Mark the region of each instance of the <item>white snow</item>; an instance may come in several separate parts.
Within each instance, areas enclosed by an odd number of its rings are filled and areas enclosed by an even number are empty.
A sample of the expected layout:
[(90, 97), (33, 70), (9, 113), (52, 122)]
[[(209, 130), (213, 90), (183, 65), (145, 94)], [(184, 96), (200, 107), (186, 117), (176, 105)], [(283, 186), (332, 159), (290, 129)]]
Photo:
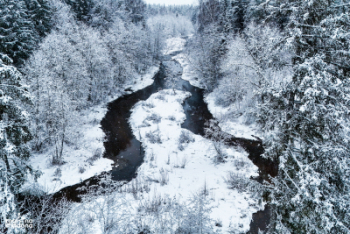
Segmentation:
[[(184, 53), (180, 53), (177, 55), (172, 57), (172, 59), (176, 61), (182, 66), (183, 70), (182, 79), (189, 81), (191, 85), (201, 88), (205, 88), (202, 82), (198, 79), (198, 76), (195, 70), (191, 65), (189, 61), (190, 61), (186, 54)], [(166, 55), (170, 54), (174, 52), (181, 52), (184, 48), (186, 41), (187, 40), (180, 38), (176, 37), (174, 38), (170, 38), (166, 40), (166, 49), (162, 52)]]
[[(212, 220), (220, 220), (222, 227), (215, 227), (217, 233), (247, 233), (252, 218), (252, 214), (262, 209), (264, 204), (259, 204), (259, 197), (248, 190), (240, 191), (227, 187), (226, 178), (230, 172), (239, 178), (243, 178), (248, 181), (250, 177), (258, 175), (258, 168), (249, 160), (245, 151), (239, 148), (230, 148), (223, 145), (218, 146), (226, 157), (224, 162), (218, 163), (215, 159), (217, 155), (213, 142), (180, 127), (185, 118), (185, 114), (181, 104), (189, 97), (190, 93), (182, 91), (162, 90), (145, 101), (140, 101), (134, 106), (129, 122), (135, 136), (142, 144), (145, 151), (144, 163), (138, 168), (137, 177), (130, 182), (125, 184), (120, 191), (107, 196), (101, 196), (86, 203), (75, 204), (64, 221), (60, 233), (74, 233), (79, 231), (79, 223), (83, 223), (90, 218), (90, 225), (84, 225), (86, 233), (103, 233), (103, 225), (107, 225), (103, 219), (112, 214), (120, 227), (130, 225), (140, 219), (143, 226), (147, 225), (152, 229), (163, 224), (149, 218), (149, 213), (140, 213), (140, 207), (150, 202), (152, 198), (160, 197), (165, 198), (190, 206), (193, 195), (207, 187), (211, 211), (209, 215)], [(222, 120), (220, 124), (223, 130), (236, 136), (247, 137), (254, 133), (254, 128), (246, 127), (242, 122), (224, 121), (231, 110), (215, 105), (215, 97), (209, 95), (206, 99), (210, 110), (216, 118)], [(85, 129), (84, 140), (87, 144), (84, 149), (93, 150), (97, 147), (101, 147), (103, 134), (98, 128), (98, 123)], [(65, 185), (77, 183), (84, 174), (77, 174), (78, 160), (72, 160), (63, 166), (62, 174), (69, 175), (70, 181), (67, 177), (60, 178)], [(193, 72), (183, 53), (173, 57), (182, 65), (184, 70), (182, 78), (189, 81), (194, 86), (203, 87), (201, 83), (197, 81), (195, 72)], [(164, 53), (170, 54), (175, 51), (180, 51), (185, 43), (178, 38), (167, 40), (167, 49)], [(144, 76), (140, 85), (140, 80), (131, 82), (128, 87), (135, 91), (151, 84), (148, 77)], [(87, 171), (91, 174), (101, 172), (103, 167), (110, 167), (110, 162), (102, 161), (97, 161), (95, 170), (92, 165)], [(52, 181), (53, 170), (48, 168), (43, 178), (48, 179), (40, 182), (43, 186)], [(176, 227), (177, 223), (171, 221), (172, 217), (170, 213), (159, 218), (166, 223)], [(99, 120), (103, 117), (105, 109), (101, 107), (98, 112), (87, 117), (88, 119), (95, 118)], [(149, 189), (142, 189), (133, 194), (129, 190), (134, 186), (145, 186)], [(48, 165), (38, 158), (32, 162), (45, 169)], [(188, 135), (189, 141), (185, 143), (179, 144), (180, 134)], [(75, 149), (71, 151), (72, 159), (79, 155)], [(150, 69), (149, 73), (155, 74), (156, 70)], [(109, 202), (110, 196), (114, 197), (114, 202)]]
[(254, 123), (247, 124), (244, 116), (234, 117), (233, 111), (234, 113), (235, 104), (227, 107), (223, 107), (215, 103), (217, 94), (214, 89), (214, 91), (205, 97), (205, 101), (207, 104), (209, 110), (215, 118), (219, 121), (219, 125), (222, 131), (226, 132), (236, 137), (256, 140), (258, 139), (252, 136), (256, 136), (263, 140), (262, 135), (259, 130), (259, 127)]
[[(227, 132), (236, 137), (240, 137), (248, 139), (252, 139), (256, 140), (255, 136), (262, 138), (261, 134), (259, 132), (259, 128), (254, 124), (247, 125), (245, 120), (243, 116), (242, 117), (232, 118), (232, 109), (230, 108), (235, 108), (235, 106), (230, 106), (226, 108), (215, 104), (216, 98), (217, 93), (214, 91), (205, 97), (205, 101), (208, 105), (209, 110), (218, 121), (219, 119), (219, 125), (223, 131)], [(182, 79), (189, 81), (191, 85), (204, 89), (205, 87), (203, 83), (198, 79), (198, 75), (194, 68), (190, 64), (189, 59), (185, 53), (181, 53), (171, 58), (180, 63), (183, 69)], [(171, 47), (171, 45), (177, 45), (180, 43), (175, 43), (179, 40), (176, 38), (171, 38), (167, 40), (168, 47)], [(180, 46), (177, 50), (180, 51)], [(173, 48), (168, 50), (174, 50)]]
[[(30, 159), (30, 163), (34, 169), (38, 169), (44, 174), (39, 177), (37, 182), (44, 191), (50, 193), (54, 193), (67, 186), (73, 185), (93, 176), (99, 174), (104, 171), (108, 171), (112, 169), (111, 165), (112, 161), (101, 157), (90, 164), (87, 160), (92, 157), (96, 150), (100, 150), (101, 155), (104, 148), (103, 144), (104, 134), (99, 124), (107, 110), (103, 105), (87, 109), (82, 114), (81, 112), (80, 121), (81, 121), (76, 130), (79, 136), (73, 147), (65, 144), (63, 156), (64, 155), (63, 159), (66, 163), (60, 166), (54, 166), (50, 165), (50, 160), (53, 154), (53, 148), (41, 154), (34, 154)], [(61, 171), (61, 176), (54, 176), (55, 172), (59, 167)], [(86, 170), (82, 173), (78, 172), (80, 168), (84, 168)], [(33, 181), (28, 182), (33, 183)]]
[(181, 53), (173, 57), (173, 59), (180, 63), (183, 69), (182, 79), (189, 81), (192, 86), (195, 86), (203, 89), (204, 88), (204, 84), (198, 79), (198, 75), (191, 65), (187, 56), (185, 53)]
[(134, 92), (135, 92), (153, 84), (153, 78), (159, 70), (159, 64), (156, 66), (152, 66), (149, 68), (147, 70), (143, 75), (139, 74), (137, 74), (125, 85), (125, 89), (129, 88), (130, 89)]
[[(242, 150), (236, 150), (232, 148), (222, 147), (228, 156), (227, 163), (214, 164), (214, 158), (216, 153), (212, 142), (185, 129), (181, 129), (181, 124), (185, 119), (185, 115), (181, 104), (185, 98), (191, 95), (187, 92), (176, 91), (176, 95), (174, 95), (172, 90), (164, 90), (151, 96), (148, 100), (138, 103), (133, 110), (130, 120), (131, 126), (135, 135), (143, 144), (146, 151), (145, 162), (140, 168), (138, 172), (138, 178), (142, 180), (156, 179), (160, 177), (159, 169), (168, 172), (169, 178), (168, 184), (163, 186), (157, 183), (153, 185), (158, 194), (166, 194), (171, 197), (175, 196), (186, 201), (196, 192), (203, 188), (205, 183), (210, 191), (212, 198), (211, 202), (214, 207), (211, 214), (211, 218), (215, 220), (218, 219), (222, 220), (223, 225), (222, 229), (227, 231), (230, 225), (238, 227), (240, 223), (244, 226), (239, 231), (248, 231), (252, 213), (259, 211), (257, 203), (248, 193), (240, 193), (236, 190), (228, 189), (224, 179), (229, 171), (233, 171), (247, 177), (258, 175), (257, 168), (247, 157), (247, 153)], [(196, 140), (186, 144), (183, 151), (179, 150), (179, 137), (183, 130)], [(155, 132), (160, 135), (162, 144), (152, 144), (146, 137), (147, 132)], [(151, 121), (147, 121), (150, 126), (145, 127), (144, 120), (154, 114), (161, 117), (161, 123), (154, 123)], [(239, 170), (235, 170), (233, 165), (236, 160), (241, 160), (245, 162), (247, 166)], [(185, 158), (187, 162), (185, 168), (178, 168)], [(170, 120), (169, 116), (175, 117), (175, 121)], [(153, 104), (155, 108), (150, 108), (148, 104)], [(168, 157), (170, 158), (169, 166), (167, 163)], [(157, 99), (164, 96), (164, 100)], [(155, 161), (150, 161), (153, 156)], [(245, 214), (246, 218), (242, 218)]]
[(174, 38), (170, 38), (166, 40), (166, 46), (164, 50), (163, 49), (163, 54), (166, 55), (173, 54), (171, 53), (182, 51), (185, 45), (186, 41), (186, 40), (180, 37), (176, 37)]

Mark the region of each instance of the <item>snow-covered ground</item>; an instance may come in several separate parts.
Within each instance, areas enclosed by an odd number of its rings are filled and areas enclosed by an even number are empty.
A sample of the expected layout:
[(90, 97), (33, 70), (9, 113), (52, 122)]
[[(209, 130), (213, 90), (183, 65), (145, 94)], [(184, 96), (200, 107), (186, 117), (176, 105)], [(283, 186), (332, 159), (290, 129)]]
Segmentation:
[[(121, 191), (112, 194), (114, 203), (106, 200), (112, 197), (100, 197), (82, 205), (77, 204), (65, 221), (61, 233), (75, 233), (83, 227), (79, 225), (79, 220), (75, 220), (71, 217), (90, 217), (91, 225), (86, 225), (87, 233), (102, 233), (105, 227), (106, 215), (102, 221), (98, 212), (109, 213), (115, 220), (115, 225), (121, 228), (131, 228), (131, 233), (135, 233), (139, 225), (148, 226), (153, 233), (173, 233), (185, 220), (180, 222), (181, 210), (174, 210), (177, 204), (182, 204), (186, 207), (191, 207), (196, 202), (193, 198), (195, 194), (206, 189), (207, 193), (207, 202), (206, 207), (210, 210), (211, 228), (216, 229), (217, 233), (242, 233), (249, 230), (252, 214), (263, 208), (263, 203), (259, 205), (258, 198), (248, 191), (231, 190), (225, 180), (230, 172), (237, 178), (247, 178), (258, 175), (257, 169), (247, 157), (247, 153), (240, 149), (228, 148), (224, 146), (219, 146), (226, 161), (220, 163), (215, 160), (217, 155), (213, 142), (182, 128), (181, 124), (186, 118), (181, 104), (191, 93), (181, 91), (163, 90), (152, 95), (148, 100), (137, 103), (132, 111), (130, 122), (134, 135), (141, 141), (145, 150), (144, 163), (139, 167), (136, 178), (125, 185)], [(169, 205), (166, 211), (162, 204), (154, 205), (154, 201), (160, 198)]]
[(236, 137), (239, 137), (249, 139), (258, 140), (254, 136), (258, 137), (262, 139), (263, 138), (259, 132), (259, 127), (254, 123), (247, 124), (245, 120), (245, 116), (234, 117), (234, 110), (235, 106), (234, 105), (226, 107), (221, 106), (216, 104), (216, 97), (217, 93), (214, 91), (205, 97), (205, 101), (207, 104), (209, 110), (215, 118), (219, 121), (219, 125), (222, 131), (226, 132)]
[[(104, 147), (103, 144), (104, 134), (100, 126), (100, 122), (107, 111), (105, 106), (100, 105), (84, 111), (80, 117), (80, 125), (76, 128), (78, 138), (73, 146), (65, 145), (63, 155), (65, 164), (58, 166), (52, 166), (50, 160), (54, 149), (50, 149), (40, 154), (35, 154), (30, 158), (30, 162), (34, 169), (39, 169), (43, 174), (38, 178), (36, 187), (40, 188), (44, 191), (50, 193), (54, 193), (66, 186), (73, 185), (102, 172), (113, 169), (111, 165), (112, 161), (101, 157), (103, 152)], [(90, 160), (96, 152), (101, 155), (95, 160)], [(33, 181), (29, 181), (28, 186), (32, 186)], [(23, 188), (27, 188), (25, 184)]]
[[(192, 208), (192, 215), (199, 215), (198, 211), (193, 208), (201, 199), (198, 194), (205, 193), (206, 205), (202, 207), (210, 218), (210, 228), (218, 233), (243, 233), (249, 230), (252, 214), (264, 208), (258, 195), (249, 188), (248, 183), (255, 183), (249, 177), (258, 175), (258, 169), (248, 158), (246, 152), (239, 148), (230, 148), (213, 142), (180, 127), (185, 118), (185, 114), (181, 104), (191, 94), (183, 91), (163, 90), (152, 95), (148, 100), (137, 103), (132, 110), (132, 114), (129, 121), (133, 132), (137, 139), (142, 142), (145, 153), (144, 162), (138, 169), (136, 178), (122, 186), (120, 190), (107, 196), (100, 196), (79, 204), (75, 204), (62, 224), (61, 233), (105, 233), (108, 227), (116, 233), (138, 233), (147, 227), (155, 233), (174, 233), (179, 226), (191, 223), (189, 212)], [(86, 129), (84, 141), (90, 145), (92, 152), (96, 148), (101, 147), (103, 135), (102, 131), (98, 132), (98, 123)], [(84, 174), (79, 174), (77, 161), (61, 166), (66, 168), (61, 172), (69, 174), (70, 181), (65, 177), (61, 179), (65, 185), (77, 183)], [(196, 86), (196, 79), (190, 71), (190, 65), (177, 56), (176, 59), (185, 66), (183, 76)], [(110, 167), (110, 162), (99, 159), (96, 163), (96, 172), (89, 168), (93, 174), (104, 167)], [(210, 103), (212, 99), (206, 98), (212, 112), (217, 116), (226, 111)], [(93, 114), (87, 119), (95, 118), (99, 120), (103, 117), (105, 109), (101, 107), (100, 112)], [(47, 178), (47, 183), (51, 181), (54, 169), (47, 169), (43, 178)], [(37, 158), (38, 165), (45, 167)], [(230, 174), (232, 184), (228, 183)], [(72, 156), (78, 154), (73, 151)], [(135, 86), (130, 87), (135, 91)], [(39, 182), (44, 185), (45, 181)]]
[(176, 37), (174, 38), (170, 38), (166, 40), (166, 46), (164, 50), (162, 51), (164, 55), (168, 55), (173, 53), (176, 52), (182, 51), (185, 45), (186, 41), (186, 40), (180, 37)]
[[(186, 54), (184, 53), (180, 53), (177, 55), (172, 57), (172, 59), (176, 61), (182, 66), (183, 70), (182, 79), (189, 81), (191, 85), (201, 88), (204, 88), (204, 86), (200, 81), (196, 72), (191, 66), (188, 59)], [(166, 40), (166, 47), (163, 51), (164, 55), (168, 55), (171, 54), (175, 52), (182, 52), (186, 43), (186, 40), (182, 38), (177, 37), (175, 38), (170, 38)]]
[[(104, 151), (103, 140), (105, 136), (101, 128), (100, 123), (107, 111), (107, 103), (121, 96), (124, 93), (119, 93), (114, 96), (109, 98), (106, 103), (90, 108), (81, 112), (78, 118), (80, 124), (76, 126), (76, 142), (72, 145), (65, 145), (63, 155), (65, 164), (58, 166), (52, 166), (50, 163), (51, 156), (53, 153), (53, 148), (43, 153), (34, 154), (30, 159), (30, 163), (34, 169), (38, 169), (43, 173), (38, 179), (36, 184), (31, 178), (22, 189), (39, 188), (48, 193), (54, 193), (67, 186), (73, 185), (100, 173), (104, 171), (108, 171), (112, 169), (112, 161), (101, 157)], [(152, 84), (154, 75), (159, 71), (159, 66), (151, 66), (144, 75), (135, 75), (133, 79), (130, 79), (130, 83), (125, 85), (126, 89), (132, 84), (137, 84), (132, 86), (132, 90), (135, 91), (142, 89)]]
[(134, 92), (144, 88), (148, 86), (153, 84), (153, 78), (159, 70), (159, 64), (156, 66), (151, 66), (143, 75), (137, 74), (135, 75), (133, 79), (130, 79), (128, 83), (125, 85), (125, 89), (130, 89)]
[(173, 57), (173, 59), (180, 63), (183, 69), (182, 79), (189, 81), (192, 86), (195, 86), (203, 89), (204, 87), (204, 85), (198, 77), (197, 72), (192, 68), (190, 62), (189, 64), (189, 59), (188, 59), (186, 54), (182, 53), (179, 54)]

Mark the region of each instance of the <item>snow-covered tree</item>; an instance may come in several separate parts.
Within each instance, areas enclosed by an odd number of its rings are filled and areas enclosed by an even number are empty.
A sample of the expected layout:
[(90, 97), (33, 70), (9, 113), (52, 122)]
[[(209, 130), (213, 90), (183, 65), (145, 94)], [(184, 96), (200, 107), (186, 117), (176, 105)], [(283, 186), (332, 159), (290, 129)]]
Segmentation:
[(290, 16), (288, 27), (289, 40), (294, 47), (293, 68), (294, 72), (293, 79), (284, 86), (277, 88), (271, 87), (262, 92), (262, 102), (260, 106), (260, 121), (266, 131), (277, 130), (274, 134), (270, 132), (266, 146), (265, 156), (279, 159), (279, 173), (277, 178), (273, 180), (274, 186), (271, 190), (271, 202), (274, 208), (270, 232), (275, 233), (349, 233), (350, 220), (349, 215), (349, 174), (350, 170), (349, 125), (349, 104), (350, 98), (349, 87), (349, 54), (345, 51), (349, 51), (349, 10), (348, 5), (326, 1), (284, 1), (279, 10)]
[(27, 163), (30, 153), (27, 144), (32, 138), (28, 125), (28, 114), (23, 107), (26, 105), (30, 104), (31, 97), (26, 86), (22, 85), (22, 77), (20, 73), (15, 67), (11, 65), (12, 61), (10, 58), (5, 55), (1, 54), (0, 65), (0, 109), (1, 113), (0, 130), (1, 135), (0, 138), (0, 207), (2, 219), (13, 217), (16, 208), (13, 195), (19, 192), (21, 186), (24, 182), (28, 173), (30, 172), (38, 175)]
[(47, 0), (25, 0), (25, 3), (28, 10), (28, 15), (33, 23), (36, 30), (39, 36), (42, 37), (46, 36), (50, 31), (53, 25), (53, 23), (51, 17), (52, 17), (54, 13), (53, 14), (50, 4), (51, 3)]
[(78, 20), (86, 22), (88, 21), (90, 17), (90, 13), (93, 7), (93, 0), (64, 0), (65, 2), (66, 3), (71, 6), (71, 8), (75, 13)]
[(93, 9), (91, 11), (91, 17), (90, 22), (91, 26), (99, 28), (101, 30), (107, 30), (113, 25), (114, 21), (124, 17), (125, 19), (125, 8), (124, 1), (122, 0), (95, 0)]
[(181, 226), (178, 228), (177, 233), (199, 233), (197, 234), (211, 233), (212, 231), (211, 221), (210, 214), (212, 208), (209, 205), (209, 198), (207, 192), (209, 191), (200, 191), (194, 195), (190, 200), (189, 205), (188, 203), (188, 208), (185, 212), (184, 219)]
[(184, 16), (179, 16), (168, 14), (170, 15), (159, 15), (153, 16), (148, 18), (147, 23), (148, 27), (152, 30), (152, 33), (157, 33), (162, 35), (167, 38), (170, 37), (174, 37), (187, 36), (193, 33), (194, 31), (193, 25), (189, 18), (188, 18)]
[(90, 27), (83, 26), (80, 30), (81, 34), (81, 41), (79, 46), (82, 53), (83, 58), (85, 59), (87, 76), (89, 89), (88, 94), (88, 101), (94, 104), (98, 103), (104, 100), (106, 96), (108, 96), (114, 84), (113, 79), (113, 74), (111, 71), (112, 64), (107, 46), (99, 32)]
[(135, 74), (144, 72), (153, 62), (153, 56), (151, 48), (151, 36), (148, 30), (141, 25), (136, 25), (117, 17), (113, 18), (113, 22), (108, 30), (95, 28), (81, 23), (77, 23), (68, 6), (62, 2), (50, 3), (55, 12), (53, 19), (55, 26), (51, 32), (42, 42), (35, 53), (31, 56), (24, 69), (28, 82), (31, 86), (31, 90), (34, 95), (33, 121), (31, 125), (34, 136), (32, 147), (36, 150), (43, 150), (47, 147), (55, 145), (55, 158), (60, 161), (63, 155), (64, 142), (70, 142), (74, 137), (75, 116), (83, 109), (106, 100), (108, 96), (117, 92), (126, 80), (132, 78)]
[(33, 142), (35, 148), (39, 150), (44, 146), (53, 144), (56, 145), (55, 158), (62, 159), (63, 142), (69, 138), (70, 132), (67, 132), (67, 126), (74, 121), (72, 116), (77, 108), (83, 108), (87, 104), (89, 85), (87, 78), (86, 66), (82, 54), (72, 45), (67, 36), (61, 34), (56, 31), (51, 33), (43, 42), (39, 50), (33, 54), (28, 63), (25, 70), (29, 84), (31, 84), (31, 91), (34, 96), (33, 102), (35, 107), (32, 111), (33, 117), (32, 127), (35, 138)]
[(146, 5), (144, 1), (142, 0), (124, 0), (126, 12), (130, 19), (132, 23), (136, 24), (141, 23), (141, 25), (145, 26), (145, 21)]
[(207, 90), (212, 91), (216, 87), (221, 76), (221, 70), (220, 68), (222, 59), (225, 53), (224, 45), (225, 47), (225, 41), (223, 33), (218, 32), (217, 25), (211, 25), (206, 27), (202, 32), (197, 34), (196, 37), (189, 41), (188, 51), (187, 51), (189, 55), (188, 58), (192, 68), (196, 70), (204, 84)]
[(241, 32), (245, 27), (245, 20), (246, 10), (248, 5), (248, 1), (246, 0), (232, 0), (232, 11), (233, 11), (232, 15), (234, 16), (232, 21), (233, 25), (232, 26), (236, 32)]
[(109, 29), (112, 25), (114, 21), (120, 18), (125, 22), (134, 23), (132, 24), (140, 25), (145, 28), (146, 24), (146, 5), (143, 0), (92, 0), (93, 4), (90, 15), (90, 22), (92, 26), (101, 28), (101, 29), (105, 30)]
[(214, 24), (218, 25), (218, 24), (220, 17), (221, 10), (220, 1), (216, 0), (200, 0), (199, 3), (198, 10), (196, 14), (197, 18), (196, 19), (198, 30), (200, 32), (207, 28), (209, 26)]
[(149, 66), (153, 64), (153, 58), (150, 35), (142, 26), (129, 23), (130, 24), (126, 24), (122, 19), (116, 18), (115, 21), (109, 30), (104, 39), (110, 52), (110, 55), (113, 65), (115, 84), (119, 84), (123, 83), (126, 79), (130, 78), (134, 72), (142, 73)]
[(34, 48), (37, 41), (37, 36), (34, 25), (29, 16), (24, 1), (6, 0), (1, 0), (0, 3), (0, 52), (8, 55), (14, 62), (14, 64), (21, 64), (29, 57), (30, 53)]

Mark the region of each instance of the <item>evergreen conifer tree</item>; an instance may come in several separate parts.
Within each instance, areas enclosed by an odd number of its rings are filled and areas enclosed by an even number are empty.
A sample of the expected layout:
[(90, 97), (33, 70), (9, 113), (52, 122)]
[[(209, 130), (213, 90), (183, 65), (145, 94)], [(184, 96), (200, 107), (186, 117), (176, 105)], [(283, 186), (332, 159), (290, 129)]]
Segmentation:
[(244, 28), (245, 17), (246, 11), (248, 5), (248, 1), (246, 0), (233, 0), (231, 4), (232, 4), (232, 9), (234, 18), (233, 21), (233, 27), (236, 32), (241, 32)]
[(46, 0), (25, 0), (25, 1), (28, 11), (29, 16), (30, 14), (30, 18), (33, 22), (38, 35), (41, 37), (43, 37), (47, 35), (52, 27), (53, 21), (52, 23), (51, 17), (53, 14), (52, 10), (51, 10), (49, 2)]
[(8, 57), (1, 54), (0, 65), (0, 149), (0, 207), (3, 218), (9, 218), (15, 212), (14, 194), (18, 193), (21, 186), (24, 182), (28, 172), (32, 172), (36, 177), (38, 173), (34, 171), (26, 163), (30, 155), (29, 149), (27, 143), (32, 137), (28, 125), (28, 113), (23, 109), (24, 105), (30, 103), (30, 96), (27, 90), (27, 87), (21, 84), (21, 75), (17, 69), (11, 65), (12, 60)]
[(72, 7), (72, 9), (76, 14), (78, 20), (85, 22), (89, 21), (91, 11), (94, 5), (93, 4), (93, 0), (65, 0), (66, 3)]
[(8, 55), (13, 60), (15, 65), (22, 64), (24, 60), (28, 58), (35, 45), (37, 41), (37, 38), (35, 30), (34, 25), (27, 13), (27, 9), (23, 1), (9, 0), (1, 0), (0, 3), (0, 52)]
[[(294, 48), (293, 68), (294, 74), (292, 81), (280, 89), (269, 87), (263, 91), (259, 119), (265, 129), (270, 131), (270, 137), (266, 144), (266, 156), (279, 159), (279, 172), (277, 178), (272, 181), (274, 185), (271, 189), (271, 201), (274, 209), (270, 232), (275, 233), (349, 233), (350, 221), (349, 177), (350, 173), (349, 120), (350, 107), (349, 52), (350, 46), (348, 33), (350, 26), (348, 6), (343, 6), (345, 11), (339, 11), (339, 5), (335, 2), (318, 0), (314, 1), (283, 1), (277, 14), (289, 15), (287, 30), (288, 37)], [(275, 134), (271, 134), (271, 130), (277, 130)]]

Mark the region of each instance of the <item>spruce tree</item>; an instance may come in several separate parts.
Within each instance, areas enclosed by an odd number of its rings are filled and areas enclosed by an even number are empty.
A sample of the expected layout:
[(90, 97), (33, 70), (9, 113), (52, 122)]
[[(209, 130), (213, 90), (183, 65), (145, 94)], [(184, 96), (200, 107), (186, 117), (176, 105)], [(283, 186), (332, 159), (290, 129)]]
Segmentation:
[(240, 32), (244, 29), (245, 25), (245, 18), (246, 10), (248, 5), (248, 1), (246, 0), (233, 0), (231, 4), (232, 4), (232, 9), (234, 17), (233, 22), (233, 27), (235, 31), (236, 32)]
[(47, 35), (50, 31), (52, 27), (53, 23), (51, 18), (53, 14), (52, 10), (50, 7), (50, 3), (46, 0), (25, 0), (26, 6), (28, 10), (28, 14), (30, 18), (33, 23), (37, 33), (40, 37), (43, 37)]
[(0, 207), (3, 218), (9, 218), (13, 213), (15, 208), (13, 195), (19, 192), (20, 187), (24, 182), (28, 172), (33, 172), (36, 176), (38, 173), (34, 171), (26, 163), (30, 155), (30, 151), (26, 143), (32, 139), (28, 125), (28, 115), (23, 107), (30, 102), (30, 95), (26, 87), (21, 84), (21, 75), (17, 69), (9, 63), (13, 61), (8, 57), (1, 54), (0, 65), (0, 149), (0, 183), (1, 187), (0, 194)]
[(266, 7), (266, 1), (264, 0), (250, 0), (248, 5), (245, 17), (245, 21), (249, 22), (262, 23), (267, 17), (267, 12), (268, 14)]
[(72, 9), (76, 14), (78, 20), (85, 22), (89, 21), (91, 11), (94, 5), (93, 2), (93, 0), (65, 0), (66, 3), (72, 7)]
[(125, 8), (126, 12), (129, 16), (132, 23), (136, 24), (140, 22), (141, 22), (144, 27), (146, 26), (145, 20), (146, 6), (146, 5), (143, 0), (124, 0), (125, 4)]
[(25, 59), (29, 57), (31, 51), (33, 50), (38, 38), (35, 30), (34, 25), (27, 13), (27, 9), (23, 1), (11, 0), (0, 0), (0, 52), (8, 55), (13, 60), (15, 65), (19, 65), (23, 63)]
[(262, 102), (260, 106), (259, 120), (264, 129), (268, 131), (270, 136), (266, 144), (265, 156), (279, 160), (279, 175), (274, 179), (270, 197), (273, 208), (273, 221), (270, 226), (270, 233), (350, 233), (350, 219), (350, 191), (349, 187), (350, 169), (349, 122), (350, 104), (349, 57), (348, 52), (350, 48), (349, 37), (350, 24), (348, 6), (343, 5), (340, 12), (338, 3), (327, 1), (283, 1), (277, 13), (290, 16), (287, 26), (287, 41), (291, 42), (294, 48), (293, 68), (294, 72), (293, 80), (280, 89), (269, 87), (262, 92)]

